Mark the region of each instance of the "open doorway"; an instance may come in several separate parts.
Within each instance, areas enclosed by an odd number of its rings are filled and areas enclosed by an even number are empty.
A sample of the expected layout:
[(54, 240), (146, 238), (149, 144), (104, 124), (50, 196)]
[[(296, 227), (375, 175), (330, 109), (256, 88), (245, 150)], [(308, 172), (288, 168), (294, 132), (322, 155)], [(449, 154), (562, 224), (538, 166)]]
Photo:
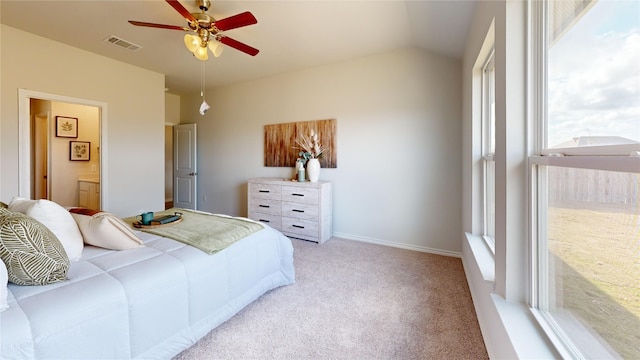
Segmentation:
[(20, 182), (19, 195), (26, 198), (39, 199), (48, 199), (64, 206), (79, 206), (96, 209), (106, 209), (105, 180), (106, 149), (104, 145), (106, 122), (106, 104), (98, 102), (24, 90), (19, 90), (20, 142)]
[(32, 162), (34, 171), (32, 173), (32, 193), (34, 199), (47, 199), (66, 206), (77, 206), (100, 210), (100, 120), (99, 109), (94, 106), (75, 104), (32, 98), (30, 104), (32, 119)]

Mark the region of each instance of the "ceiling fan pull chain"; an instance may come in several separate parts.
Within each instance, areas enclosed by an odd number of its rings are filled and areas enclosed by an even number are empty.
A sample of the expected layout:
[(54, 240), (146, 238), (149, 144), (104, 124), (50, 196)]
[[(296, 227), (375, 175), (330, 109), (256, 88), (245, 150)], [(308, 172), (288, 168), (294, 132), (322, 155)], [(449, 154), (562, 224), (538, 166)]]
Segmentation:
[(210, 109), (210, 107), (206, 102), (205, 96), (206, 92), (206, 85), (205, 78), (206, 74), (205, 69), (205, 62), (201, 60), (201, 96), (203, 101), (201, 103), (199, 111), (202, 116)]

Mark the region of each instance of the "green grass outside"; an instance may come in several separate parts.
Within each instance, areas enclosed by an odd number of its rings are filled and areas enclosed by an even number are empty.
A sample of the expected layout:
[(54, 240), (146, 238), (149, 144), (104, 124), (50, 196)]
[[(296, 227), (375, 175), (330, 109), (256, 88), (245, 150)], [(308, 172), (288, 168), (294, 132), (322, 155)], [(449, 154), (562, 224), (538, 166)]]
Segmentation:
[(548, 220), (549, 228), (549, 247), (551, 254), (555, 256), (554, 264), (557, 270), (556, 287), (563, 294), (556, 301), (557, 305), (569, 310), (593, 329), (621, 356), (626, 359), (640, 359), (640, 209), (631, 209), (625, 212), (620, 211), (550, 207)]

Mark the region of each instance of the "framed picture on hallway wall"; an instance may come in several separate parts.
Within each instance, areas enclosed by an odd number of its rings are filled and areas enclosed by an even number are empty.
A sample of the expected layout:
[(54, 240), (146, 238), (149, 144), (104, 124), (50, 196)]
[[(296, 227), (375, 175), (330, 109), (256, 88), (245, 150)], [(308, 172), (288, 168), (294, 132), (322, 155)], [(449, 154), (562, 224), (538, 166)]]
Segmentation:
[(90, 161), (90, 142), (80, 141), (70, 141), (70, 161)]
[(78, 138), (78, 118), (67, 117), (63, 116), (56, 116), (56, 137), (74, 138)]

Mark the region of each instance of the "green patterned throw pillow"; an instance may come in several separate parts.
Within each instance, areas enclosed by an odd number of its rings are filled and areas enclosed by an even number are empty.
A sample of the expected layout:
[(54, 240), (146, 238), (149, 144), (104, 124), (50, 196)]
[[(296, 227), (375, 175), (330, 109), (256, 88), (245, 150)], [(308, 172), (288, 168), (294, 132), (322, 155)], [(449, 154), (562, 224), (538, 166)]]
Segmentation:
[(7, 266), (9, 281), (19, 285), (43, 285), (66, 280), (69, 266), (69, 260), (61, 243), (48, 228), (36, 220), (23, 214), (0, 208), (0, 258)]

